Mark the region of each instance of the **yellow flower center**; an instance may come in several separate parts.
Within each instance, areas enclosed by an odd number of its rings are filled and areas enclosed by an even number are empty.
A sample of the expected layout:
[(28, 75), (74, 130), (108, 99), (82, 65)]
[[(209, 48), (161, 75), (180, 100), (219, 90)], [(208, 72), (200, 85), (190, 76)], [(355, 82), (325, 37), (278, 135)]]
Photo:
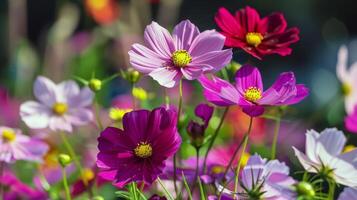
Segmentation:
[(352, 92), (352, 86), (350, 84), (346, 83), (345, 83), (343, 84), (342, 85), (342, 91), (345, 96), (349, 96)]
[(141, 101), (143, 101), (147, 100), (149, 95), (148, 94), (145, 89), (138, 87), (134, 87), (132, 90), (132, 95), (137, 99)]
[(261, 33), (254, 32), (250, 32), (246, 34), (246, 41), (249, 45), (257, 47), (262, 41), (263, 39), (263, 37)]
[(108, 4), (108, 0), (89, 0), (88, 3), (90, 7), (94, 9), (99, 10), (103, 8)]
[(82, 179), (83, 181), (88, 183), (89, 182), (94, 179), (95, 175), (95, 173), (90, 168), (86, 168), (83, 170)]
[(6, 129), (8, 130), (3, 130), (2, 135), (2, 139), (7, 142), (11, 142), (15, 140), (16, 139), (16, 135), (14, 131), (10, 129)]
[(262, 97), (262, 93), (260, 89), (255, 87), (249, 87), (245, 92), (244, 97), (247, 101), (254, 102), (258, 101)]
[(60, 116), (66, 113), (68, 109), (68, 108), (67, 104), (63, 103), (55, 103), (52, 108), (52, 110), (56, 115), (60, 115)]
[(146, 142), (141, 142), (141, 143), (137, 145), (137, 146), (134, 150), (135, 155), (141, 158), (147, 158), (151, 156), (152, 154), (152, 146)]
[(246, 166), (250, 157), (250, 154), (246, 152), (244, 152), (241, 158), (242, 159), (241, 164), (242, 167)]
[(172, 60), (173, 64), (177, 67), (183, 68), (184, 67), (192, 61), (192, 58), (189, 53), (185, 50), (178, 50), (173, 53), (171, 59), (172, 57)]
[(109, 116), (112, 120), (116, 121), (120, 121), (122, 120), (124, 115), (129, 112), (133, 110), (131, 109), (126, 109), (114, 108), (115, 107), (111, 108), (109, 112)]
[(220, 174), (225, 172), (225, 168), (222, 166), (216, 165), (218, 166), (214, 166), (211, 168), (211, 172), (214, 174)]
[(345, 147), (343, 151), (343, 153), (346, 153), (351, 151), (357, 148), (353, 145), (348, 145), (346, 146)]

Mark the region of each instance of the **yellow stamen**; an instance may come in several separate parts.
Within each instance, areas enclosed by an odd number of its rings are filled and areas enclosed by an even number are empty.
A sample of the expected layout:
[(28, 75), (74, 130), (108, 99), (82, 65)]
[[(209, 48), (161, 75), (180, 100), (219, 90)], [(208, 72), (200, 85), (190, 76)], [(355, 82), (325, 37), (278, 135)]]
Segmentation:
[(352, 92), (352, 86), (350, 84), (346, 83), (345, 83), (343, 84), (342, 85), (342, 92), (345, 96), (349, 96)]
[(16, 135), (14, 131), (15, 130), (7, 129), (5, 130), (3, 130), (2, 133), (2, 139), (7, 142), (11, 142), (15, 140), (16, 139)]
[(351, 151), (357, 148), (353, 145), (346, 145), (343, 151), (343, 153), (346, 153)]
[(151, 156), (152, 154), (152, 146), (146, 142), (142, 142), (137, 145), (137, 146), (134, 150), (135, 155), (141, 158), (147, 158)]
[(211, 168), (211, 172), (214, 174), (220, 174), (225, 172), (225, 167), (217, 165), (218, 166), (214, 166)]
[(89, 182), (94, 179), (95, 175), (95, 173), (90, 168), (86, 168), (83, 170), (82, 179), (83, 181), (88, 183)]
[(249, 87), (245, 92), (244, 97), (247, 101), (254, 102), (258, 101), (262, 97), (262, 93), (260, 89), (256, 87)]
[(250, 32), (246, 34), (246, 41), (249, 45), (257, 47), (262, 41), (264, 37), (263, 37), (261, 33), (254, 32)]
[(124, 115), (129, 112), (133, 110), (131, 109), (123, 109), (112, 107), (114, 108), (111, 108), (109, 112), (109, 116), (112, 120), (116, 121), (120, 121), (122, 120)]
[(60, 115), (62, 115), (66, 113), (68, 109), (68, 108), (67, 104), (63, 103), (55, 103), (52, 108), (52, 110), (55, 114)]
[(173, 64), (177, 67), (183, 68), (184, 67), (192, 61), (192, 58), (189, 53), (185, 50), (178, 50), (173, 53), (171, 59), (172, 57), (172, 60)]

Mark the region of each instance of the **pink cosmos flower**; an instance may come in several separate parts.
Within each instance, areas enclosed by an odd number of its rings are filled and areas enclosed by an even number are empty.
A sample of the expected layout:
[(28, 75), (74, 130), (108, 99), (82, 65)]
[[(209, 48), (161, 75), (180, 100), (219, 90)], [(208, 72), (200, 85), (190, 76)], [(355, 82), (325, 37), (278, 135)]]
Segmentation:
[(253, 117), (258, 116), (264, 113), (264, 106), (276, 106), (296, 104), (305, 98), (309, 92), (305, 86), (301, 84), (297, 84), (293, 72), (286, 72), (281, 74), (272, 86), (265, 91), (263, 91), (263, 84), (260, 72), (257, 68), (250, 65), (245, 65), (237, 71), (235, 77), (236, 84), (234, 86), (228, 82), (212, 75), (213, 80), (210, 80), (204, 76), (199, 77), (199, 81), (204, 89), (204, 95), (207, 100), (219, 106), (239, 105), (243, 108), (243, 112)]
[(11, 163), (17, 160), (22, 160), (35, 161), (40, 162), (48, 150), (48, 145), (40, 140), (34, 139), (22, 134), (21, 130), (7, 127), (0, 127), (0, 160), (7, 163)]
[(348, 51), (347, 47), (343, 45), (343, 46), (340, 47), (338, 54), (338, 59), (336, 67), (336, 73), (338, 78), (342, 85), (342, 89), (345, 99), (345, 108), (347, 113), (350, 114), (354, 111), (354, 107), (357, 103), (357, 62), (352, 64), (348, 71), (348, 68), (347, 70), (348, 60)]
[(354, 109), (354, 112), (350, 114), (346, 117), (345, 118), (344, 123), (345, 121), (345, 126), (348, 131), (355, 133), (357, 133), (357, 104)]
[(8, 91), (0, 87), (0, 111), (1, 109), (0, 118), (0, 123), (7, 126), (13, 127), (17, 127), (20, 121), (19, 111), (19, 107), (20, 105), (18, 101), (14, 99), (9, 96)]
[(146, 46), (139, 44), (134, 44), (129, 52), (131, 65), (139, 72), (149, 75), (161, 85), (169, 88), (174, 87), (181, 78), (184, 77), (189, 80), (197, 79), (203, 73), (214, 72), (219, 70), (227, 64), (232, 59), (232, 49), (222, 50), (224, 45), (225, 37), (214, 30), (208, 30), (201, 33), (195, 25), (188, 20), (185, 20), (176, 25), (171, 36), (168, 31), (155, 22), (147, 26), (144, 34), (144, 38)]
[(320, 173), (327, 176), (332, 178), (338, 183), (351, 187), (357, 187), (357, 164), (356, 160), (357, 154), (357, 149), (351, 151), (346, 153), (341, 153), (344, 147), (346, 142), (346, 138), (341, 130), (340, 132), (335, 128), (329, 128), (331, 129), (326, 129), (319, 134), (319, 133), (313, 130), (307, 131), (306, 136), (306, 145), (305, 154), (304, 154), (294, 147), (295, 154), (306, 171), (313, 173)]
[(167, 110), (163, 108), (157, 108), (152, 111), (144, 110), (138, 110), (130, 112), (124, 115), (123, 122), (123, 130), (112, 127), (108, 127), (103, 131), (98, 139), (98, 146), (99, 152), (97, 156), (97, 165), (100, 170), (99, 175), (106, 180), (113, 181), (114, 186), (121, 187), (133, 181), (139, 182), (142, 181), (148, 184), (152, 184), (162, 172), (165, 166), (165, 161), (177, 151), (181, 143), (181, 139), (176, 127), (177, 119), (177, 113), (171, 109)]
[(47, 78), (39, 75), (34, 84), (34, 95), (38, 101), (28, 101), (22, 104), (20, 108), (20, 114), (23, 120), (29, 127), (34, 129), (49, 128), (54, 131), (63, 131), (72, 132), (74, 126), (84, 125), (92, 121), (93, 117), (93, 113), (89, 107), (92, 103), (93, 95), (89, 88), (80, 89), (78, 85), (73, 81), (65, 81), (57, 85)]
[(263, 56), (273, 54), (277, 54), (284, 56), (291, 54), (292, 50), (293, 49), (289, 48), (290, 44), (295, 43), (299, 40), (299, 31), (296, 27), (287, 29), (287, 23), (282, 13), (274, 13), (267, 17), (261, 18), (255, 9), (248, 6), (236, 12), (235, 16), (231, 15), (228, 10), (224, 8), (220, 8), (215, 18), (217, 24), (222, 30), (222, 34), (226, 37), (225, 46), (231, 47), (240, 48), (258, 59), (262, 59)]

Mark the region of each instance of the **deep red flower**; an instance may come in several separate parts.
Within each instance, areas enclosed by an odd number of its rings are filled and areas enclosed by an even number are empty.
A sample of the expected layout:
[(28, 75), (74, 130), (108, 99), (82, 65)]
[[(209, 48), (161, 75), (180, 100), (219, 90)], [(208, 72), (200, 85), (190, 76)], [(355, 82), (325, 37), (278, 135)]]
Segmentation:
[(222, 31), (221, 33), (226, 36), (225, 46), (230, 47), (240, 48), (258, 59), (262, 59), (263, 56), (273, 54), (277, 54), (284, 56), (291, 54), (292, 50), (289, 46), (299, 40), (299, 29), (295, 27), (287, 29), (287, 23), (282, 13), (274, 13), (266, 17), (261, 18), (255, 9), (248, 6), (243, 9), (237, 11), (234, 16), (225, 8), (220, 8), (215, 18), (216, 23), (220, 27)]

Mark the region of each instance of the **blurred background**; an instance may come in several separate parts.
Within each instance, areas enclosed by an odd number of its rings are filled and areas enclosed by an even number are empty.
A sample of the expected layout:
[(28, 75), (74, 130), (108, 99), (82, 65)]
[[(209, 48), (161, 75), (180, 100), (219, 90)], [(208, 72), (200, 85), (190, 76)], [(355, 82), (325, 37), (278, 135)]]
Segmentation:
[[(0, 38), (0, 87), (19, 100), (31, 97), (33, 80), (40, 73), (58, 82), (64, 79), (69, 79), (77, 76), (88, 79), (94, 74), (99, 78), (104, 78), (116, 73), (121, 69), (130, 69), (127, 53), (133, 43), (142, 42), (144, 29), (153, 20), (170, 30), (181, 20), (189, 19), (202, 30), (217, 28), (214, 22), (214, 17), (219, 7), (223, 6), (233, 12), (238, 9), (248, 5), (257, 9), (261, 16), (266, 16), (273, 12), (283, 12), (290, 27), (297, 26), (300, 30), (300, 41), (292, 45), (293, 51), (292, 55), (284, 57), (276, 56), (268, 56), (262, 61), (257, 60), (253, 61), (262, 71), (266, 87), (272, 83), (279, 73), (290, 70), (295, 72), (299, 83), (305, 83), (311, 90), (311, 94), (308, 99), (293, 109), (293, 117), (303, 120), (304, 126), (294, 125), (301, 129), (298, 134), (303, 134), (306, 128), (314, 127), (319, 130), (326, 127), (336, 126), (343, 129), (343, 119), (345, 114), (339, 82), (336, 77), (337, 52), (340, 45), (347, 44), (350, 51), (349, 58), (350, 63), (357, 61), (357, 39), (356, 14), (357, 2), (353, 0), (335, 0), (331, 1), (319, 0), (276, 0), (272, 1), (262, 0), (1, 0), (0, 5)], [(118, 95), (130, 92), (131, 85), (119, 77), (109, 84), (101, 91), (100, 100), (104, 107), (109, 107), (112, 99)], [(149, 78), (143, 78), (139, 84), (152, 93), (159, 91), (159, 86)], [(200, 92), (194, 92), (187, 95), (190, 100), (195, 99), (196, 103), (203, 99)], [(248, 60), (246, 55), (235, 54), (234, 60), (239, 63), (244, 63)], [(148, 104), (141, 105), (151, 108), (162, 103), (161, 97)], [(198, 84), (194, 82), (193, 86), (187, 84), (187, 91), (201, 90)], [(233, 122), (238, 119), (233, 114)], [(193, 98), (196, 94), (198, 98)]]

